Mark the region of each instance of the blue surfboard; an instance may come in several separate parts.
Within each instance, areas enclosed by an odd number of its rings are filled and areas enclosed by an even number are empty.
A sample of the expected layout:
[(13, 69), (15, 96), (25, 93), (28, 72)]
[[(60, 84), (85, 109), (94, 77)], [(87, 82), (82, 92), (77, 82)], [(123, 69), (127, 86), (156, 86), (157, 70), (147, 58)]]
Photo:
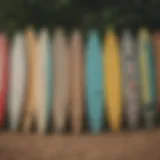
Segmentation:
[(98, 133), (101, 131), (103, 123), (103, 108), (104, 103), (103, 84), (103, 70), (102, 51), (99, 36), (97, 31), (95, 30), (91, 30), (88, 35), (88, 39), (86, 48), (85, 67), (86, 88), (87, 104), (87, 112), (89, 127), (92, 133)]

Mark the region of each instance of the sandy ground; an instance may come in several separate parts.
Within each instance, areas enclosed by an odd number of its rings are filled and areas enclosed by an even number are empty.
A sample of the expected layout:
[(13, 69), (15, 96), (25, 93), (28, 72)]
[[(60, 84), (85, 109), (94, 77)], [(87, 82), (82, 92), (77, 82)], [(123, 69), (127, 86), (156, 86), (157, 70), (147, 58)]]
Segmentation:
[(0, 133), (0, 160), (160, 160), (160, 130), (155, 130), (153, 131), (146, 131), (130, 133), (126, 132), (120, 133), (110, 133), (102, 134), (98, 136), (94, 136), (89, 134), (79, 135), (81, 136), (67, 135), (51, 135), (45, 136), (33, 134), (15, 133)]

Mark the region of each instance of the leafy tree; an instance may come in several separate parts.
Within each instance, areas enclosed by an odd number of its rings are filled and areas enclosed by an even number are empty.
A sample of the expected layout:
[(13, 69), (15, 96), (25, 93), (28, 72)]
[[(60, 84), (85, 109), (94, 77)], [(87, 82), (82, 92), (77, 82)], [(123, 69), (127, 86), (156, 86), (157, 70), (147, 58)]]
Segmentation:
[(13, 0), (15, 1), (9, 0), (0, 0), (0, 29), (6, 31), (10, 33), (17, 29), (22, 29), (28, 25), (33, 24), (36, 28), (40, 28), (46, 26), (51, 29), (58, 25), (62, 25), (68, 29), (75, 27), (85, 28), (84, 29), (92, 27), (96, 27), (100, 29), (103, 29), (108, 26), (113, 25), (118, 28), (121, 29), (125, 27), (129, 27), (135, 29), (142, 25), (146, 25), (152, 28), (160, 27), (160, 10), (159, 12), (160, 4), (159, 0), (113, 0), (100, 0), (96, 1), (90, 0)]

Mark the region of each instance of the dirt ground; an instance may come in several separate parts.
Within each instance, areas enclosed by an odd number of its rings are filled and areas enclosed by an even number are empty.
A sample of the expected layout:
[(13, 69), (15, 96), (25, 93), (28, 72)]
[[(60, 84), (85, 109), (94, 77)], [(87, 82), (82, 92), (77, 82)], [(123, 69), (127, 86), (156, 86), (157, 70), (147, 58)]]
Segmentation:
[(68, 135), (51, 135), (45, 136), (33, 134), (15, 133), (0, 133), (0, 160), (160, 160), (160, 130), (155, 130), (153, 131), (143, 131), (131, 133), (127, 132), (119, 133), (108, 133), (102, 134), (98, 136), (94, 136), (89, 134), (79, 135), (80, 136)]

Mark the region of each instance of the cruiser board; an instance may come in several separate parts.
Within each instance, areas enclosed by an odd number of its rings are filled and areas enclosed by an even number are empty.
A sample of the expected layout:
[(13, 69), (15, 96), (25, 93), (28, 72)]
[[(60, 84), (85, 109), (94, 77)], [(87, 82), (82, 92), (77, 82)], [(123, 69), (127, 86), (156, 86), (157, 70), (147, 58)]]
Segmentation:
[(157, 111), (160, 112), (160, 32), (155, 32), (157, 33), (154, 33), (153, 37), (153, 41), (154, 53), (156, 61), (156, 80), (157, 94)]
[(37, 49), (36, 67), (36, 89), (35, 93), (36, 92), (35, 96), (36, 102), (37, 128), (39, 133), (44, 133), (48, 130), (47, 129), (48, 120), (50, 117), (52, 102), (52, 65), (51, 67), (52, 61), (52, 54), (50, 41), (48, 32), (46, 29), (42, 29), (40, 33), (38, 38)]
[(7, 38), (5, 34), (1, 33), (0, 36), (0, 128), (4, 126), (5, 117), (6, 107), (5, 108), (6, 104), (7, 93), (8, 81), (8, 42)]
[(155, 64), (153, 55), (152, 44), (150, 39), (150, 35), (147, 29), (142, 29), (139, 31), (138, 40), (139, 48), (138, 46), (139, 52), (138, 50), (139, 58), (140, 71), (141, 79), (142, 98), (143, 108), (143, 113), (146, 127), (149, 128), (153, 126), (154, 124), (155, 113), (156, 105), (156, 89), (155, 82), (156, 84), (155, 75)]
[(106, 34), (104, 42), (104, 72), (105, 78), (104, 76), (105, 84), (105, 100), (106, 100), (105, 104), (107, 107), (108, 118), (108, 122), (110, 127), (113, 131), (119, 131), (121, 127), (122, 119), (122, 104), (121, 77), (121, 71), (120, 66), (121, 68), (120, 59), (120, 50), (118, 42), (118, 39), (114, 30), (110, 29), (109, 29)]
[(27, 68), (27, 83), (26, 81), (27, 88), (26, 105), (25, 104), (24, 117), (23, 130), (29, 132), (32, 127), (32, 123), (34, 122), (35, 118), (35, 89), (36, 83), (35, 79), (36, 75), (36, 66), (35, 66), (37, 50), (37, 38), (35, 33), (33, 29), (32, 28), (28, 28), (25, 32), (25, 40), (26, 50)]
[(101, 47), (99, 35), (97, 31), (95, 30), (91, 30), (88, 35), (88, 39), (86, 48), (85, 61), (85, 66), (86, 72), (85, 70), (86, 86), (87, 106), (87, 115), (88, 119), (89, 127), (92, 133), (100, 133), (101, 130), (103, 125), (103, 107), (104, 103), (103, 86), (103, 72), (102, 49)]
[(121, 41), (121, 56), (122, 74), (122, 79), (123, 93), (124, 107), (125, 105), (124, 111), (125, 109), (125, 114), (127, 122), (128, 125), (130, 129), (135, 129), (138, 127), (139, 113), (140, 109), (139, 111), (140, 106), (139, 104), (138, 79), (138, 69), (137, 64), (138, 66), (137, 59), (136, 44), (131, 32), (132, 31), (126, 30), (124, 30), (123, 35)]
[(70, 49), (71, 53), (70, 57), (71, 61), (71, 69), (70, 67), (71, 75), (70, 83), (71, 85), (71, 117), (72, 129), (74, 133), (80, 133), (81, 129), (82, 131), (83, 117), (83, 95), (84, 97), (83, 93), (84, 89), (83, 82), (84, 75), (83, 77), (84, 70), (83, 65), (83, 47), (82, 36), (79, 30), (74, 30), (72, 34), (71, 39)]
[(69, 101), (69, 49), (68, 45), (67, 38), (63, 29), (58, 28), (58, 29), (55, 30), (53, 37), (53, 50), (54, 70), (54, 93), (53, 112), (53, 118), (55, 130), (57, 132), (62, 132), (65, 130), (68, 113)]
[(9, 115), (9, 119), (10, 129), (16, 131), (18, 128), (20, 123), (23, 110), (24, 100), (25, 96), (26, 82), (26, 58), (25, 49), (24, 36), (21, 32), (17, 32), (14, 36), (12, 41), (12, 45), (10, 53), (10, 67), (9, 92), (8, 107)]

